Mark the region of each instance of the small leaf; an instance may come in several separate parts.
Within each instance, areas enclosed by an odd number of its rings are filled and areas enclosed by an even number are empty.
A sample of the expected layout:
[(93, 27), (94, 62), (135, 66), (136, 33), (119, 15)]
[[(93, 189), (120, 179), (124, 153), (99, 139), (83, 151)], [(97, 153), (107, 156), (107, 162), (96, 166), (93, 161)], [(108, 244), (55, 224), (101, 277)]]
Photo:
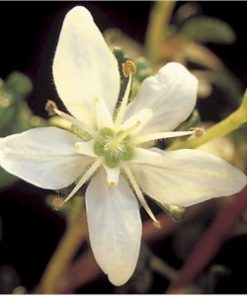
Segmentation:
[(180, 30), (180, 33), (188, 38), (198, 42), (212, 42), (222, 44), (230, 44), (234, 42), (236, 38), (235, 32), (233, 30), (229, 25), (221, 20), (215, 18), (207, 17), (195, 17), (186, 21)]
[(220, 90), (224, 93), (225, 98), (233, 107), (237, 107), (239, 104), (239, 100), (241, 97), (242, 91), (242, 87), (241, 83), (231, 72), (226, 69), (222, 69), (222, 70), (209, 71), (205, 71), (206, 76), (208, 79), (210, 81)]
[(196, 127), (200, 124), (201, 120), (201, 119), (198, 109), (195, 109), (191, 115), (189, 119), (186, 123), (185, 128), (185, 130), (189, 130)]
[(198, 3), (193, 2), (190, 2), (186, 3), (177, 9), (174, 15), (174, 19), (176, 22), (176, 23), (180, 24), (185, 21), (189, 18), (193, 16), (197, 15), (201, 13), (201, 8)]
[(188, 42), (183, 48), (183, 53), (186, 58), (189, 62), (195, 63), (208, 68), (215, 69), (219, 69), (223, 67), (223, 64), (219, 58), (211, 51), (206, 47), (198, 43), (192, 42)]
[(5, 84), (5, 88), (7, 92), (11, 94), (14, 98), (18, 99), (22, 99), (26, 97), (32, 90), (32, 83), (30, 79), (25, 75), (19, 72), (12, 72), (8, 77)]

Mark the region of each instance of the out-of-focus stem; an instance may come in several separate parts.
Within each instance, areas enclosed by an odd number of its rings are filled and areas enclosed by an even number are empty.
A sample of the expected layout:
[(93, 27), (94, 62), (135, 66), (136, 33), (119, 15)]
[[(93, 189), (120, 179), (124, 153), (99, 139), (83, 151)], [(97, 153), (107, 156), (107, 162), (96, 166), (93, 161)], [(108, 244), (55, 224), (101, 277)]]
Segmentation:
[(63, 275), (70, 264), (75, 254), (87, 235), (86, 222), (85, 214), (82, 214), (80, 210), (74, 220), (70, 223), (69, 223), (66, 231), (56, 250), (49, 263), (42, 278), (40, 283), (36, 289), (35, 293), (36, 292), (44, 294), (52, 294), (57, 292), (58, 287), (61, 276)]
[(152, 255), (151, 262), (150, 261), (152, 269), (154, 270), (166, 278), (170, 280), (175, 280), (177, 276), (177, 273), (175, 269), (170, 266), (164, 261), (162, 260), (158, 257), (154, 255)]
[(174, 150), (178, 149), (191, 148), (191, 149), (196, 148), (201, 145), (206, 143), (219, 137), (221, 137), (237, 129), (242, 125), (247, 122), (247, 112), (244, 111), (242, 107), (241, 107), (231, 114), (226, 118), (212, 127), (205, 131), (204, 135), (200, 137), (196, 138), (190, 138), (182, 142), (183, 141), (178, 141), (174, 142), (171, 146), (168, 147), (168, 150)]
[(181, 289), (186, 287), (192, 284), (200, 273), (208, 264), (217, 253), (220, 248), (225, 241), (230, 235), (233, 229), (241, 214), (246, 210), (247, 204), (247, 188), (241, 193), (240, 193), (232, 200), (230, 204), (223, 209), (217, 216), (210, 226), (204, 234), (201, 239), (196, 245), (189, 256), (187, 260), (181, 269), (177, 274), (177, 276), (172, 282), (166, 293), (178, 293), (182, 291)]
[(176, 1), (170, 0), (167, 1), (156, 1), (151, 12), (150, 11), (149, 21), (146, 34), (146, 42), (145, 47), (147, 58), (152, 62), (150, 63), (155, 63), (158, 57), (158, 54), (159, 48), (161, 44), (162, 39), (164, 39), (168, 25), (169, 25), (170, 20), (173, 10)]

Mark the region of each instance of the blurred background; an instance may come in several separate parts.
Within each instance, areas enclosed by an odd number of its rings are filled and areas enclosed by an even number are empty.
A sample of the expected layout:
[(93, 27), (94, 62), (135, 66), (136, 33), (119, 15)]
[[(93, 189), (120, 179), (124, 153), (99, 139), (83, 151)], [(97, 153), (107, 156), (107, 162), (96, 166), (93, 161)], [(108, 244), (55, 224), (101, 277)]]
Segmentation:
[[(96, 23), (102, 32), (107, 30), (106, 37), (110, 44), (120, 43), (126, 55), (135, 58), (140, 55), (144, 55), (143, 48), (150, 12), (155, 3), (147, 1), (88, 2), (84, 1), (56, 2), (0, 2), (1, 15), (0, 20), (1, 35), (0, 56), (0, 78), (6, 82), (5, 90), (18, 100), (15, 107), (24, 109), (21, 119), (14, 113), (10, 116), (11, 124), (1, 124), (6, 113), (4, 96), (0, 97), (1, 109), (0, 128), (2, 136), (34, 126), (45, 125), (44, 119), (49, 119), (45, 108), (45, 102), (49, 99), (55, 100), (60, 106), (52, 78), (51, 67), (56, 45), (64, 16), (68, 10), (77, 5), (84, 5), (91, 11)], [(156, 66), (175, 59), (183, 62), (201, 78), (201, 86), (197, 108), (200, 115), (200, 122), (213, 123), (217, 122), (235, 110), (247, 84), (247, 64), (246, 21), (243, 13), (247, 10), (247, 2), (222, 1), (180, 2), (175, 4), (166, 41), (163, 45), (164, 49), (156, 62)], [(65, 223), (63, 215), (50, 206), (45, 197), (52, 193), (2, 174), (0, 202), (0, 293), (19, 293), (32, 291), (38, 283), (46, 265), (65, 229)], [(85, 293), (165, 293), (175, 270), (181, 268), (195, 245), (217, 216), (218, 211), (230, 202), (227, 198), (226, 201), (209, 201), (202, 205), (193, 207), (185, 217), (185, 221), (174, 224), (166, 221), (168, 230), (153, 236), (147, 234), (147, 243), (143, 248), (138, 269), (133, 280), (122, 288), (115, 288), (109, 283), (104, 275), (98, 272), (82, 285), (78, 284), (72, 292)], [(247, 213), (243, 212), (236, 222), (234, 229), (227, 239), (220, 245), (217, 251), (187, 290), (181, 292), (216, 293), (247, 293), (246, 275), (247, 261)], [(234, 150), (238, 140), (245, 143), (247, 129), (243, 129), (232, 139), (225, 139), (216, 145), (218, 153), (242, 169), (246, 169), (246, 144), (237, 146), (239, 150)], [(220, 26), (218, 35), (213, 37), (207, 32), (217, 30), (211, 23), (198, 34), (188, 28), (188, 23), (198, 17), (207, 17), (220, 19), (231, 27)], [(177, 36), (188, 34), (190, 42), (185, 44)], [(190, 47), (184, 55), (180, 52), (181, 46)], [(26, 76), (9, 76), (15, 71), (19, 71)], [(87, 246), (83, 245), (78, 256), (87, 250)], [(90, 263), (85, 268), (82, 272), (87, 273)], [(116, 27), (122, 32), (109, 30)], [(18, 104), (26, 100), (27, 105)], [(14, 125), (20, 120), (23, 124)], [(167, 264), (172, 268), (165, 270)]]

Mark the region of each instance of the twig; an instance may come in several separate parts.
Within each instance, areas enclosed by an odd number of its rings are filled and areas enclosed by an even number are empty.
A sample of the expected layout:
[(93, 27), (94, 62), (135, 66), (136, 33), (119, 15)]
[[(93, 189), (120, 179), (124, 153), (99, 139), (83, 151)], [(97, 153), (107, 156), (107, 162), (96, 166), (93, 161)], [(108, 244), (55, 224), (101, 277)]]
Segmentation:
[(247, 122), (247, 103), (244, 101), (247, 101), (247, 93), (245, 93), (244, 97), (245, 99), (239, 108), (224, 119), (218, 123), (214, 125), (207, 130), (205, 132), (203, 136), (196, 138), (188, 138), (187, 140), (183, 141), (178, 140), (171, 144), (168, 148), (168, 150), (174, 150), (188, 148), (197, 148), (197, 147), (215, 139), (221, 137), (234, 131), (238, 129), (244, 124)]
[[(101, 271), (98, 266), (95, 260), (91, 251), (87, 251), (87, 252), (79, 257), (67, 271), (61, 279), (60, 282), (61, 283), (59, 288), (58, 293), (71, 293), (77, 288), (93, 280), (100, 275)], [(160, 239), (167, 235), (179, 227), (180, 223), (176, 223), (171, 220), (166, 214), (163, 213), (157, 216), (157, 218), (161, 224), (161, 228), (154, 227), (153, 223), (150, 219), (143, 223), (143, 235), (142, 239), (147, 242), (151, 243)], [(188, 219), (197, 212), (198, 209), (189, 212), (186, 219)]]
[(68, 267), (75, 254), (87, 235), (87, 231), (85, 226), (86, 224), (85, 214), (80, 213), (74, 220), (73, 222), (69, 224), (66, 231), (53, 256), (49, 262), (40, 283), (36, 289), (35, 288), (35, 293), (49, 294), (56, 293), (59, 285), (61, 276), (64, 274)]
[(207, 266), (210, 261), (217, 253), (219, 249), (228, 237), (230, 236), (231, 232), (239, 217), (246, 209), (247, 205), (247, 188), (239, 194), (231, 201), (231, 203), (222, 210), (217, 216), (209, 228), (202, 237), (189, 256), (183, 267), (181, 269), (179, 273), (177, 278), (173, 281), (167, 291), (167, 293), (174, 293), (180, 289), (189, 285), (193, 282), (203, 269)]
[(162, 41), (165, 37), (165, 34), (168, 27), (173, 10), (175, 5), (175, 1), (171, 0), (167, 0), (169, 1), (159, 1), (155, 2), (154, 6), (151, 12), (149, 17), (149, 21), (146, 34), (146, 53), (149, 60), (153, 63), (155, 63), (158, 57), (158, 52), (161, 45)]

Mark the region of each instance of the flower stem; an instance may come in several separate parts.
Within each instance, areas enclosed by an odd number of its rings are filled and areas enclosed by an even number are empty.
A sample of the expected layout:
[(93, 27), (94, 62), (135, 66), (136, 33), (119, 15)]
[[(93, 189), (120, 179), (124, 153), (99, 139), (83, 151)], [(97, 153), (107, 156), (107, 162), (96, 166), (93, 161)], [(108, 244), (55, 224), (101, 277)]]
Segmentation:
[(158, 55), (158, 51), (161, 44), (162, 40), (165, 36), (175, 4), (175, 1), (171, 0), (167, 0), (169, 1), (156, 1), (152, 10), (149, 17), (149, 21), (146, 34), (146, 44), (145, 46), (147, 58), (152, 62), (150, 63), (154, 63), (157, 61)]
[(52, 257), (38, 286), (35, 292), (46, 294), (51, 294), (56, 293), (59, 285), (59, 281), (61, 277), (66, 271), (78, 249), (87, 235), (86, 222), (85, 214), (81, 212), (81, 208), (80, 211), (77, 211), (77, 216), (68, 224), (67, 229), (55, 252)]
[(177, 277), (177, 273), (175, 269), (168, 265), (165, 261), (161, 260), (158, 256), (152, 255), (151, 262), (150, 261), (152, 269), (163, 276), (164, 277), (170, 280), (175, 280)]
[(182, 293), (182, 288), (188, 287), (189, 285), (194, 284), (197, 277), (205, 268), (214, 257), (217, 253), (222, 245), (230, 236), (232, 231), (238, 220), (241, 215), (246, 210), (247, 204), (247, 189), (240, 193), (223, 209), (218, 214), (212, 223), (201, 238), (192, 251), (189, 255), (181, 270), (177, 273), (177, 277), (172, 281), (166, 293)]
[(247, 113), (241, 105), (236, 111), (231, 114), (226, 118), (212, 127), (205, 131), (205, 133), (203, 136), (196, 138), (190, 138), (182, 142), (183, 141), (177, 141), (168, 147), (168, 150), (174, 150), (188, 148), (192, 149), (204, 144), (216, 138), (221, 137), (237, 129), (242, 125), (247, 122)]

